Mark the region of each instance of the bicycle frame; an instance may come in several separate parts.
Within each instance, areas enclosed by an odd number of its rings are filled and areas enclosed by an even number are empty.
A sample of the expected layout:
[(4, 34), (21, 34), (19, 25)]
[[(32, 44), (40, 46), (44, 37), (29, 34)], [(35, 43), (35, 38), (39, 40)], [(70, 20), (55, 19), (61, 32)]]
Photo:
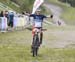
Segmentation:
[[(39, 28), (34, 28), (33, 31), (34, 32), (33, 35), (33, 43), (32, 44), (33, 48), (32, 49), (33, 57), (36, 56), (37, 56), (39, 48), (42, 43), (42, 40), (41, 42), (39, 41), (43, 38), (39, 38), (42, 37), (38, 34), (41, 33), (43, 29)], [(44, 29), (44, 31), (45, 31), (45, 30)], [(36, 43), (35, 44), (35, 42), (36, 42)], [(35, 46), (36, 46), (36, 47), (35, 48)]]
[(40, 33), (40, 29), (36, 28), (33, 29), (33, 31), (36, 33), (34, 34), (39, 33)]

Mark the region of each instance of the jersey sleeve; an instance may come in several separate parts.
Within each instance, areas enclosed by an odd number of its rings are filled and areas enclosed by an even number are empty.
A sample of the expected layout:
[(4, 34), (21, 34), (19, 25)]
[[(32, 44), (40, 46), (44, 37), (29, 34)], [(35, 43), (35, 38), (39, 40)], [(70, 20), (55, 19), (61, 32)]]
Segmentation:
[(47, 18), (47, 16), (43, 15), (43, 18)]
[(36, 15), (32, 14), (31, 13), (30, 17), (34, 17)]

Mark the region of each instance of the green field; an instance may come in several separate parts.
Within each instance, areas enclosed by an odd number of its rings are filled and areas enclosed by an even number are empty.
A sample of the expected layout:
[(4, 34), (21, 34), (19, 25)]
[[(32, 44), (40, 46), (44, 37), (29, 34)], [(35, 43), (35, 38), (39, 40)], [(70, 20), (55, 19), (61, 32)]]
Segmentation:
[[(50, 27), (48, 26), (46, 27), (44, 27), (48, 30), (44, 32), (44, 35), (43, 44), (40, 49), (38, 55), (39, 53), (38, 57), (33, 58), (31, 52), (30, 54), (31, 49), (31, 45), (32, 39), (31, 31), (30, 31), (26, 29), (22, 31), (16, 31), (4, 33), (0, 33), (0, 62), (75, 62), (75, 49), (70, 47), (60, 48), (50, 48), (50, 44), (51, 46), (50, 42), (53, 42), (54, 45), (55, 41), (54, 41), (55, 39), (58, 43), (58, 41), (63, 39), (65, 37), (62, 37), (67, 35), (67, 32), (70, 32), (72, 35), (71, 31), (72, 33), (74, 30), (74, 34), (75, 32), (75, 27), (70, 26), (68, 27), (60, 27), (50, 26)], [(64, 32), (63, 35), (61, 34), (62, 35), (60, 38), (59, 32), (62, 32), (60, 33)], [(57, 37), (56, 35), (55, 37), (55, 33), (57, 34), (58, 33)], [(68, 41), (70, 41), (69, 38)], [(45, 46), (44, 44), (45, 41)]]

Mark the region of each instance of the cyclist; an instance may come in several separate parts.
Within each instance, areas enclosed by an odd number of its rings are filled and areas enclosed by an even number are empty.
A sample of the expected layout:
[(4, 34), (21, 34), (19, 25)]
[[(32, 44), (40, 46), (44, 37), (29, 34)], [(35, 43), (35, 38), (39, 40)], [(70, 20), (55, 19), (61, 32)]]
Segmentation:
[(42, 15), (41, 13), (41, 9), (37, 9), (36, 13), (35, 14), (31, 14), (30, 17), (33, 17), (34, 21), (33, 22), (33, 26), (32, 33), (34, 38), (35, 31), (35, 27), (36, 28), (40, 30), (40, 44), (42, 44), (43, 34), (42, 30), (43, 26), (43, 19), (46, 18), (53, 18), (53, 15), (49, 16)]

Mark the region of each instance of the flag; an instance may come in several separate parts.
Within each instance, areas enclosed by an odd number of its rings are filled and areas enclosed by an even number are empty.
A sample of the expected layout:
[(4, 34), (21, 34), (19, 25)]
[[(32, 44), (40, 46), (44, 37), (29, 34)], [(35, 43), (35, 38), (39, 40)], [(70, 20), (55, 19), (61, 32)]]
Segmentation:
[(35, 0), (33, 7), (32, 13), (33, 15), (36, 11), (44, 1), (45, 0)]

